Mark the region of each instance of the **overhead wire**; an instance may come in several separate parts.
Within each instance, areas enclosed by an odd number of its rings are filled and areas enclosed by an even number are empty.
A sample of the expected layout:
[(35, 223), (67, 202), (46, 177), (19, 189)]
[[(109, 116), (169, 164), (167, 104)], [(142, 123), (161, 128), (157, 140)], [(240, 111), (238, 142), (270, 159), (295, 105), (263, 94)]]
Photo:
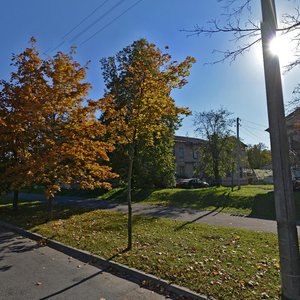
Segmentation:
[(251, 135), (245, 131), (246, 132), (244, 132), (240, 135), (245, 136), (249, 139), (251, 139), (252, 142), (249, 144), (253, 143), (254, 143), (254, 144), (258, 142), (259, 144), (259, 140), (257, 139), (258, 138)]
[(253, 130), (261, 132), (266, 132), (266, 130), (261, 130), (263, 129), (253, 127), (248, 125), (243, 124), (243, 127), (245, 127), (249, 129), (249, 127), (252, 131)]
[(76, 40), (87, 31), (92, 27), (102, 20), (103, 19), (114, 10), (124, 2), (126, 0), (121, 0), (119, 1), (109, 9), (105, 12), (98, 18), (89, 25), (86, 27), (76, 35), (70, 40), (70, 43), (72, 43)]
[(139, 0), (137, 1), (129, 7), (116, 17), (108, 23), (101, 28), (88, 38), (78, 45), (80, 46), (84, 45), (86, 43), (109, 26), (125, 14), (130, 10), (144, 0)]
[(248, 128), (242, 127), (241, 128), (241, 129), (247, 132), (249, 132), (247, 133), (253, 136), (252, 139), (254, 137), (261, 141), (262, 139), (262, 137), (260, 137), (247, 129)]
[(85, 17), (76, 25), (61, 38), (64, 39), (74, 31), (88, 19), (93, 15), (108, 2), (111, 0), (105, 0), (90, 13)]
[[(62, 37), (64, 40), (54, 47), (46, 50), (45, 53), (46, 54), (51, 51), (51, 52), (56, 50), (66, 43), (67, 42), (66, 37), (72, 33), (73, 32), (88, 19), (93, 15), (108, 2), (111, 0), (105, 0), (90, 13), (85, 17)], [(83, 34), (100, 21), (104, 18), (115, 9), (125, 1), (126, 0), (120, 0), (113, 6), (93, 22), (86, 27), (80, 32), (76, 35), (70, 40), (70, 44)]]
[(265, 125), (259, 124), (255, 122), (243, 119), (244, 122), (247, 122), (260, 127), (264, 127), (265, 129), (268, 128), (268, 125)]

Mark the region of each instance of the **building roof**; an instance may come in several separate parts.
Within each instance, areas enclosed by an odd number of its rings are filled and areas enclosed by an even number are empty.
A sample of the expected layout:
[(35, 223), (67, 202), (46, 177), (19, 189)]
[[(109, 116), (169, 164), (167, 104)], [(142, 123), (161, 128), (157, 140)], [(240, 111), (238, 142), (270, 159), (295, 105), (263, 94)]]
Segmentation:
[[(291, 120), (296, 117), (299, 117), (300, 111), (300, 107), (297, 107), (297, 108), (287, 115), (286, 114), (285, 119), (287, 122)], [(268, 127), (265, 131), (268, 132), (270, 132)], [(288, 124), (285, 125), (288, 126)]]
[(284, 118), (289, 119), (291, 119), (297, 115), (298, 116), (300, 112), (300, 107), (298, 107)]
[(175, 135), (174, 138), (174, 140), (175, 142), (188, 143), (198, 144), (206, 142), (205, 141), (205, 140), (198, 138), (189, 137), (183, 136), (179, 136)]
[[(185, 143), (200, 144), (207, 143), (207, 141), (203, 139), (197, 138), (192, 137), (180, 136), (175, 135), (174, 137), (174, 141), (177, 142)], [(248, 146), (241, 141), (240, 140), (240, 144), (243, 148), (247, 148)], [(233, 135), (232, 138), (235, 138)]]

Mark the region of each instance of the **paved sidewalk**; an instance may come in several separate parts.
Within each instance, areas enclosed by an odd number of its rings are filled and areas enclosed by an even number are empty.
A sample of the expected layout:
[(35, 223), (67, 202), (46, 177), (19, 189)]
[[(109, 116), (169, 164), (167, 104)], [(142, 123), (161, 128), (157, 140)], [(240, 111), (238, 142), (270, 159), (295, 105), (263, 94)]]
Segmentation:
[[(133, 213), (136, 214), (152, 215), (150, 216), (176, 219), (185, 222), (186, 225), (190, 223), (198, 223), (244, 229), (265, 232), (277, 233), (277, 226), (276, 221), (228, 214), (223, 213), (218, 210), (210, 211), (201, 211), (192, 209), (158, 206), (141, 203), (133, 203)], [(92, 198), (86, 198), (62, 196), (55, 196), (55, 203), (60, 204), (84, 207), (87, 207), (93, 209), (109, 209), (127, 213), (127, 204), (119, 204), (111, 201), (99, 200)], [(20, 193), (20, 199), (40, 200), (41, 201), (45, 200), (44, 196), (40, 194), (32, 194)], [(297, 226), (298, 230), (298, 234), (300, 237), (300, 226)]]
[(136, 299), (159, 300), (166, 299), (165, 297), (149, 290), (142, 288), (138, 285), (130, 281), (118, 277), (106, 272), (103, 270), (77, 260), (46, 246), (40, 247), (36, 242), (18, 235), (0, 226), (0, 299), (11, 300), (28, 299), (33, 300), (38, 299), (42, 300), (51, 299), (59, 300), (65, 299), (80, 300), (84, 299), (91, 300), (101, 300)]

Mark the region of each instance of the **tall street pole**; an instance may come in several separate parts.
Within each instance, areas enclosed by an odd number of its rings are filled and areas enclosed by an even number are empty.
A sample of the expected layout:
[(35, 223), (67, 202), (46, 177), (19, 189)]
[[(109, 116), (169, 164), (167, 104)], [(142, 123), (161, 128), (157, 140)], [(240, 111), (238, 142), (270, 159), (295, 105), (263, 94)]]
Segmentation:
[(283, 96), (279, 60), (277, 56), (271, 54), (269, 48), (270, 42), (276, 35), (277, 24), (275, 2), (274, 0), (261, 0), (262, 12), (263, 20), (261, 24), (262, 41), (264, 66), (266, 91), (272, 156), (273, 167), (274, 187), (277, 226), (278, 234), (282, 291), (282, 298), (292, 300), (300, 300), (300, 260), (295, 211), (295, 204), (293, 196), (290, 164), (289, 166), (288, 143), (284, 111)]
[(241, 171), (240, 160), (240, 145), (239, 130), (240, 122), (240, 118), (238, 117), (236, 121), (237, 131), (237, 177), (238, 189), (239, 191), (241, 187), (240, 182), (240, 175)]

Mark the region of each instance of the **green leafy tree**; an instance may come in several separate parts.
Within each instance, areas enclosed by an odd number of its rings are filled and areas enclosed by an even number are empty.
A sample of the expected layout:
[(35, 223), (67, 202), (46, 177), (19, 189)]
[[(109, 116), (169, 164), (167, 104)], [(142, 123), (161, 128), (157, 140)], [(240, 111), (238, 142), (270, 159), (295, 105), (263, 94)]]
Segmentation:
[[(218, 141), (221, 145), (222, 142), (222, 150), (220, 151), (218, 164), (219, 170), (220, 182), (221, 184), (221, 177), (232, 176), (232, 172), (237, 172), (237, 163), (236, 165), (237, 157), (237, 143), (236, 138), (232, 136), (228, 136), (223, 138), (223, 140), (219, 139)], [(195, 175), (199, 177), (204, 177), (210, 179), (209, 181), (212, 181), (217, 184), (214, 170), (214, 162), (211, 150), (212, 146), (207, 143), (203, 143), (199, 149), (199, 163)]]
[(231, 126), (233, 125), (234, 119), (229, 117), (233, 114), (222, 108), (216, 110), (211, 110), (207, 112), (196, 112), (194, 115), (194, 121), (195, 131), (205, 139), (207, 143), (204, 143), (200, 153), (201, 164), (205, 173), (213, 177), (216, 185), (220, 187), (221, 181), (221, 176), (225, 174), (229, 164), (230, 168), (233, 155), (233, 141), (231, 137)]
[(132, 248), (132, 213), (131, 200), (132, 182), (134, 166), (138, 152), (137, 147), (142, 140), (147, 146), (153, 146), (156, 140), (161, 139), (164, 134), (169, 131), (168, 119), (175, 118), (180, 114), (189, 114), (188, 110), (184, 108), (178, 108), (171, 96), (171, 91), (176, 88), (182, 88), (187, 82), (185, 78), (189, 75), (189, 70), (194, 62), (194, 58), (188, 57), (181, 63), (171, 61), (171, 55), (162, 53), (154, 44), (148, 43), (145, 39), (141, 39), (119, 52), (116, 56), (107, 58), (101, 60), (104, 79), (106, 83), (106, 92), (101, 106), (103, 114), (102, 119), (108, 126), (110, 132), (115, 139), (116, 143), (126, 145), (126, 150), (128, 154), (127, 184), (128, 216), (128, 249)]
[(163, 134), (161, 138), (154, 140), (153, 146), (147, 146), (146, 147), (144, 143), (140, 143), (137, 148), (137, 158), (134, 167), (134, 176), (133, 180), (134, 184), (138, 187), (151, 187), (166, 188), (175, 186), (175, 173), (176, 169), (174, 153), (173, 154), (174, 142), (174, 131), (171, 129), (169, 133)]
[(251, 168), (255, 169), (259, 169), (266, 166), (271, 164), (272, 160), (271, 151), (267, 149), (267, 148), (263, 143), (259, 143), (259, 144), (248, 146), (247, 153), (248, 161)]
[[(133, 176), (132, 185), (134, 189), (143, 188), (151, 188), (155, 187), (162, 188), (166, 188), (175, 186), (175, 171), (176, 167), (175, 163), (175, 159), (173, 151), (174, 145), (174, 126), (170, 125), (168, 132), (162, 134), (161, 138), (154, 138), (152, 146), (143, 140), (138, 141), (136, 148), (136, 157), (133, 169)], [(110, 164), (113, 170), (119, 174), (121, 182), (126, 182), (128, 165), (129, 160), (127, 146), (120, 144), (116, 146), (115, 151), (110, 156)]]

